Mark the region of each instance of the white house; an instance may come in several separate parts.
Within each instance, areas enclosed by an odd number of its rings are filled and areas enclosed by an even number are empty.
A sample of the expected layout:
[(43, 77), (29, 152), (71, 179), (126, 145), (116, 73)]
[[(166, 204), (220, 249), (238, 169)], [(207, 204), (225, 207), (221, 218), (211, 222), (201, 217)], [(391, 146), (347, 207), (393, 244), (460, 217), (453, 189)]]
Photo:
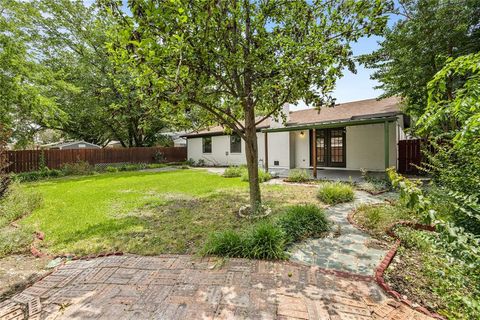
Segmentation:
[[(340, 104), (332, 108), (310, 109), (290, 112), (287, 104), (283, 111), (286, 116), (286, 122), (268, 119), (259, 125), (257, 134), (258, 144), (259, 166), (272, 170), (299, 168), (311, 169), (315, 167), (319, 169), (334, 169), (381, 171), (388, 167), (397, 165), (397, 141), (405, 138), (404, 131), (406, 120), (400, 110), (399, 100), (395, 97), (381, 100), (372, 99)], [(197, 161), (201, 159), (208, 165), (221, 166), (246, 164), (244, 142), (237, 135), (226, 135), (223, 126), (218, 126), (185, 135), (187, 142), (188, 158)]]

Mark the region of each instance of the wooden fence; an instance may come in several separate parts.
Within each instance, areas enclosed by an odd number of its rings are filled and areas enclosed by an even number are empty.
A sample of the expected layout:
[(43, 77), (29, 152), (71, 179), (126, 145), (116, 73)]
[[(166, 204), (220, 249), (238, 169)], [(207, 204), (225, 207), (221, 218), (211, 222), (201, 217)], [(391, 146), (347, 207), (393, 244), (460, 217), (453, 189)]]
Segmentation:
[(398, 172), (404, 174), (419, 174), (420, 172), (416, 166), (420, 166), (423, 160), (421, 149), (422, 145), (422, 139), (412, 139), (410, 140), (400, 140), (398, 143)]
[(66, 163), (73, 163), (79, 161), (84, 161), (88, 162), (92, 165), (122, 163), (151, 163), (158, 162), (159, 157), (163, 159), (162, 162), (178, 162), (185, 161), (187, 157), (187, 147), (140, 147), (138, 148), (110, 149), (111, 148), (99, 149), (79, 149), (57, 150), (33, 150), (7, 151), (6, 156), (9, 164), (6, 169), (7, 172), (17, 173), (38, 170), (42, 163), (51, 169), (57, 169)]

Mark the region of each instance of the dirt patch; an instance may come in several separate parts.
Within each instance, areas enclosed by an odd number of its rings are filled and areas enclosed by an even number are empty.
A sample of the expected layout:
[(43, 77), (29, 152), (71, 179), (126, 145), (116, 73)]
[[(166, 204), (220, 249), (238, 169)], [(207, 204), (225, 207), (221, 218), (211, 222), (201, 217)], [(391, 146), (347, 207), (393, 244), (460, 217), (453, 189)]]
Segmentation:
[(22, 290), (37, 280), (48, 272), (45, 267), (48, 262), (49, 258), (36, 258), (31, 255), (12, 255), (0, 259), (0, 302), (8, 298), (17, 292)]

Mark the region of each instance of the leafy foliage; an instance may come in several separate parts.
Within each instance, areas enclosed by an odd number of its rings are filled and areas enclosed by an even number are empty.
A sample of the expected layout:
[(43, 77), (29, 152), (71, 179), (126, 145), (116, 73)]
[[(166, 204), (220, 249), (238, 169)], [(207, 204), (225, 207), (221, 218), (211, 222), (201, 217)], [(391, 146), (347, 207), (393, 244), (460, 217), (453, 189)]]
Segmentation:
[[(379, 87), (385, 91), (384, 96), (398, 96), (402, 97), (408, 114), (416, 117), (422, 115), (427, 104), (427, 85), (439, 70), (440, 71), (450, 57), (456, 57), (480, 51), (480, 27), (478, 23), (480, 15), (480, 3), (475, 0), (452, 1), (438, 0), (399, 0), (396, 12), (402, 17), (393, 27), (386, 29), (385, 40), (380, 42), (380, 49), (369, 55), (363, 56), (361, 60), (365, 63), (367, 67), (375, 69), (372, 78), (382, 83)], [(450, 93), (452, 92), (451, 88), (447, 88)]]
[[(473, 265), (464, 263), (451, 257), (450, 250), (438, 245), (443, 242), (439, 237), (443, 236), (404, 228), (398, 228), (397, 233), (403, 241), (399, 251), (400, 260), (398, 260), (399, 265), (394, 265), (387, 270), (385, 278), (402, 292), (410, 292), (412, 300), (428, 306), (449, 319), (477, 319), (480, 315), (480, 285), (480, 277), (477, 268)], [(411, 277), (415, 277), (415, 281), (410, 281)], [(398, 288), (398, 284), (403, 287)]]
[(288, 177), (286, 180), (289, 182), (306, 182), (310, 180), (311, 178), (306, 170), (302, 169), (292, 169), (294, 170), (290, 170), (289, 173)]
[(246, 171), (246, 168), (242, 166), (231, 166), (227, 168), (226, 168), (223, 174), (223, 176), (227, 178), (236, 177), (241, 177), (244, 171)]
[(333, 100), (329, 95), (345, 67), (354, 69), (350, 43), (364, 36), (380, 33), (387, 21), (385, 1), (370, 1), (366, 0), (334, 2), (310, 1), (220, 1), (215, 2), (207, 1), (194, 2), (186, 0), (168, 1), (129, 1), (132, 17), (125, 15), (119, 8), (119, 2), (103, 0), (104, 7), (123, 23), (121, 30), (115, 30), (116, 37), (109, 46), (117, 64), (129, 68), (130, 72), (138, 77), (138, 82), (152, 86), (155, 95), (168, 102), (167, 108), (181, 118), (192, 121), (199, 118), (209, 122), (217, 122), (244, 139), (250, 186), (250, 205), (254, 213), (261, 204), (258, 174), (258, 151), (256, 131), (258, 124), (272, 115), (281, 118), (281, 107), (286, 103), (295, 103), (301, 99), (318, 107), (332, 104)]
[[(258, 179), (259, 183), (262, 183), (272, 179), (272, 175), (268, 172), (262, 169), (259, 169), (258, 172)], [(249, 175), (248, 171), (244, 168), (242, 172), (241, 179), (243, 181), (249, 181)]]
[(326, 216), (324, 211), (315, 205), (300, 205), (287, 208), (283, 214), (279, 218), (278, 223), (285, 232), (287, 236), (287, 243), (296, 242), (311, 237), (317, 237), (327, 232), (330, 228), (330, 224)]
[(55, 129), (68, 138), (79, 139), (99, 144), (104, 144), (111, 140), (118, 140), (125, 147), (154, 145), (161, 136), (159, 132), (166, 126), (166, 115), (161, 113), (156, 100), (151, 98), (149, 87), (138, 84), (132, 76), (121, 66), (116, 65), (110, 61), (106, 45), (108, 38), (107, 31), (116, 23), (114, 19), (100, 11), (95, 4), (87, 5), (82, 1), (60, 0), (36, 0), (32, 1), (2, 1), (2, 21), (9, 31), (1, 35), (4, 49), (0, 50), (2, 65), (3, 77), (1, 82), (3, 109), (8, 108), (6, 113), (1, 112), (2, 117), (9, 117), (6, 122), (11, 125), (18, 145), (24, 146), (31, 141), (31, 136), (38, 131), (47, 128)]
[(352, 186), (348, 184), (340, 182), (325, 182), (321, 184), (321, 185), (318, 191), (318, 198), (324, 203), (332, 205), (340, 203), (352, 201), (354, 198), (354, 190)]

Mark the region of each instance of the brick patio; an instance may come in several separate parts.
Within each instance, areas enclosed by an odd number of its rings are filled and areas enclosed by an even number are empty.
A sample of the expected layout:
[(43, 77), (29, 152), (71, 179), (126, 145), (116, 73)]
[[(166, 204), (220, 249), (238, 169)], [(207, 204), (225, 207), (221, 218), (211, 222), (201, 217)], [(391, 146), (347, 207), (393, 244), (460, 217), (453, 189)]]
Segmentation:
[(288, 262), (272, 262), (237, 259), (222, 260), (216, 259), (200, 259), (189, 256), (167, 255), (147, 257), (129, 255), (104, 257), (90, 260), (78, 260), (60, 267), (51, 274), (10, 299), (0, 304), (0, 319), (23, 319), (28, 316), (32, 319), (146, 319), (339, 319), (429, 319), (428, 317), (386, 297), (378, 286), (370, 279), (349, 278), (331, 274), (316, 266), (309, 266)]

